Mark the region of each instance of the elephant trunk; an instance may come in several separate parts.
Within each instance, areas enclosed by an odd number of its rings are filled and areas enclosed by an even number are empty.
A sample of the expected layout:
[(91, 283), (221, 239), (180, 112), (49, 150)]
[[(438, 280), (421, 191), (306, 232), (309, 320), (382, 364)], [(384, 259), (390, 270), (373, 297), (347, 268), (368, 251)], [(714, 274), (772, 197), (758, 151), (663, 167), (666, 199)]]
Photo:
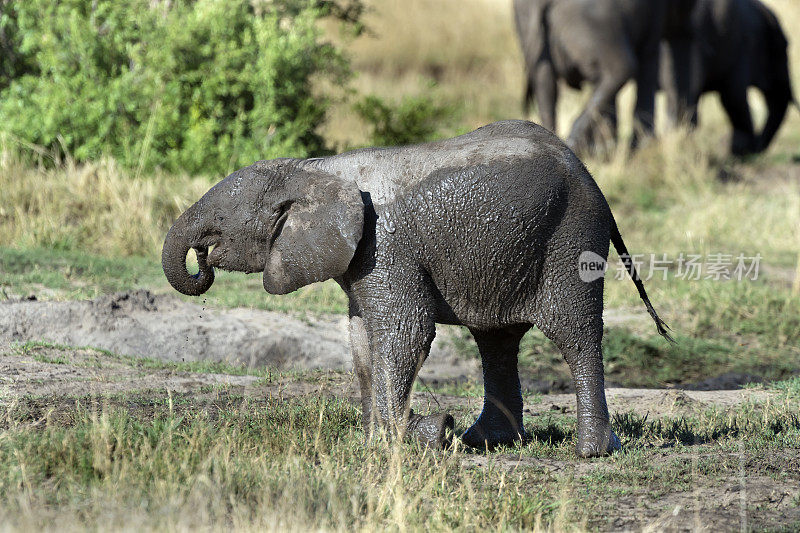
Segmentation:
[[(197, 222), (198, 218), (192, 215), (197, 206), (194, 206), (188, 210), (173, 224), (166, 237), (162, 251), (162, 268), (169, 282), (175, 290), (187, 295), (197, 296), (206, 292), (214, 282), (214, 269), (207, 262), (208, 246), (200, 244), (196, 223), (190, 225), (189, 220), (193, 219)], [(188, 253), (191, 248), (195, 249), (199, 266), (199, 272), (193, 275), (188, 272), (186, 265), (186, 258)]]

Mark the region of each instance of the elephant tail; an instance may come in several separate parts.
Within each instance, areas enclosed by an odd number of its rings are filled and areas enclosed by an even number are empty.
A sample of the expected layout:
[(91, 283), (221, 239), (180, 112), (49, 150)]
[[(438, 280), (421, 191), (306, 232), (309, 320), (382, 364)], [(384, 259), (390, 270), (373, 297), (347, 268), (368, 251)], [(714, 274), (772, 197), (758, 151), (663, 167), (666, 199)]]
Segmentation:
[(658, 333), (667, 340), (674, 343), (675, 341), (669, 333), (670, 329), (668, 325), (658, 316), (649, 299), (641, 279), (623, 240), (616, 223), (612, 215), (611, 220), (611, 234), (610, 239), (627, 270), (636, 287), (640, 297), (644, 303), (647, 310), (655, 323)]

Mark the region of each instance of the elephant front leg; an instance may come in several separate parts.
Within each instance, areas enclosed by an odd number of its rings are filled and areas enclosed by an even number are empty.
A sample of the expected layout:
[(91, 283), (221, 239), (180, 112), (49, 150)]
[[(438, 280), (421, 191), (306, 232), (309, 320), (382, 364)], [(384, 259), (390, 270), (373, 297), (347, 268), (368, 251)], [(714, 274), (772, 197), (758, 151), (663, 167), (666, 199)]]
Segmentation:
[(471, 329), (481, 354), (485, 393), (483, 409), (478, 419), (461, 437), (466, 445), (478, 448), (489, 448), (503, 444), (508, 444), (524, 439), (525, 435), (522, 423), (523, 403), (517, 366), (519, 345), (521, 339), (528, 327), (505, 330), (482, 331)]
[(618, 92), (635, 71), (636, 61), (629, 53), (621, 53), (611, 58), (608, 64), (604, 66), (604, 71), (585, 108), (573, 124), (567, 143), (572, 150), (580, 153), (590, 148), (591, 138), (591, 128), (601, 118), (602, 110), (607, 109), (611, 103), (615, 101)]
[(435, 325), (432, 317), (420, 307), (406, 301), (401, 308), (388, 309), (380, 318), (373, 317), (372, 330), (373, 334), (372, 353), (372, 400), (373, 418), (385, 428), (391, 436), (413, 438), (430, 447), (439, 448), (447, 444), (454, 427), (453, 417), (445, 413), (424, 416), (413, 413), (410, 408), (410, 394), (413, 383), (421, 366), (428, 354), (435, 332)]
[(373, 390), (372, 367), (368, 333), (363, 320), (360, 316), (352, 316), (350, 320), (349, 335), (354, 368), (356, 374), (358, 378), (361, 398), (363, 424), (365, 433), (368, 439), (373, 423)]
[(731, 154), (738, 156), (747, 155), (756, 151), (757, 143), (748, 102), (747, 101), (747, 82), (744, 75), (737, 73), (733, 79), (729, 80), (728, 84), (720, 89), (720, 96), (722, 104), (730, 120), (733, 130), (731, 141)]
[(636, 149), (641, 143), (643, 139), (653, 137), (655, 128), (655, 97), (658, 86), (658, 79), (660, 64), (660, 49), (659, 40), (655, 39), (638, 63), (638, 70), (636, 78), (637, 88), (637, 97), (634, 112), (634, 127), (631, 142), (631, 148)]
[(693, 78), (696, 74), (693, 66), (698, 59), (694, 58), (694, 46), (690, 37), (670, 39), (662, 45), (660, 72), (660, 85), (664, 88), (667, 99), (667, 117), (671, 128), (684, 124), (696, 127), (696, 99), (692, 100), (693, 86), (698, 84)]

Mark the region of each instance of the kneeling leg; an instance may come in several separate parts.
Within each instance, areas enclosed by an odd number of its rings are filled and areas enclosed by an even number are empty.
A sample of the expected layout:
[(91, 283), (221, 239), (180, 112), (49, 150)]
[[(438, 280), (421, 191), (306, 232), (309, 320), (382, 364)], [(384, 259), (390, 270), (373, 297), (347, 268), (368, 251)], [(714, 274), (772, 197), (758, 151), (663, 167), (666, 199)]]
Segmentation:
[[(371, 420), (381, 424), (392, 436), (413, 438), (430, 447), (438, 448), (447, 445), (455, 423), (451, 415), (443, 413), (424, 416), (416, 414), (410, 409), (410, 394), (413, 383), (422, 364), (427, 357), (435, 332), (435, 327), (432, 317), (425, 315), (413, 316), (399, 306), (392, 312), (386, 313), (380, 318), (372, 318), (371, 367), (372, 373)], [(412, 311), (420, 311), (420, 307), (411, 306)]]

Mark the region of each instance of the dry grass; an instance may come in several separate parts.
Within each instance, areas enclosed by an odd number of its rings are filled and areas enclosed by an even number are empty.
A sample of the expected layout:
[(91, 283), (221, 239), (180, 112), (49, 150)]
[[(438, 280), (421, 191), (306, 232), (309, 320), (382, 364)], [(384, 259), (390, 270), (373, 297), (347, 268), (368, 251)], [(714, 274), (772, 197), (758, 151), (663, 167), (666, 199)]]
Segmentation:
[[(143, 531), (416, 531), (487, 530), (565, 531), (619, 528), (618, 517), (634, 528), (629, 515), (634, 509), (640, 526), (673, 509), (676, 501), (709, 510), (701, 524), (732, 514), (714, 499), (733, 481), (746, 482), (775, 472), (775, 460), (787, 464), (789, 479), (779, 477), (773, 484), (781, 492), (792, 486), (800, 436), (795, 382), (786, 382), (772, 403), (745, 404), (724, 414), (711, 409), (684, 416), (653, 419), (632, 412), (619, 414), (612, 421), (626, 447), (623, 453), (591, 461), (574, 461), (574, 414), (526, 417), (526, 424), (534, 438), (525, 445), (478, 453), (458, 445), (442, 453), (381, 439), (365, 445), (357, 407), (343, 398), (308, 396), (242, 396), (227, 387), (182, 394), (151, 390), (112, 397), (24, 398), (0, 406), (0, 531), (84, 530)], [(755, 498), (748, 504), (751, 520), (767, 521)], [(691, 496), (696, 487), (707, 487), (715, 495)], [(462, 411), (457, 422), (463, 425), (473, 416)], [(748, 455), (746, 466), (735, 453)]]
[[(410, 94), (429, 94), (457, 105), (462, 111), (462, 129), (467, 130), (495, 120), (521, 117), (523, 81), (523, 63), (514, 28), (511, 0), (365, 0), (370, 9), (365, 21), (371, 32), (354, 40), (344, 41), (353, 58), (353, 65), (358, 74), (353, 86), (359, 93), (373, 93), (392, 100)], [(331, 114), (323, 133), (340, 147), (364, 144), (367, 138), (364, 126), (351, 112), (349, 103), (341, 103)], [(792, 37), (800, 33), (800, 4), (791, 0), (765, 0), (766, 4), (776, 12), (790, 40), (790, 60), (795, 89), (800, 91), (800, 40)], [(717, 97), (708, 95), (701, 102), (701, 127), (697, 136), (715, 138), (714, 146), (720, 152), (724, 149), (728, 126)], [(565, 136), (588, 96), (588, 88), (581, 93), (562, 86), (557, 131)], [(770, 152), (796, 151), (800, 140), (800, 113), (792, 110)], [(632, 83), (624, 87), (619, 101), (621, 135), (629, 135), (635, 88)], [(755, 93), (751, 100), (756, 107), (756, 121), (764, 121), (765, 107)], [(342, 41), (335, 32), (330, 31), (334, 40)], [(659, 96), (659, 107), (663, 109), (663, 99)]]
[[(7, 530), (65, 530), (102, 529), (140, 531), (311, 531), (439, 530), (492, 527), (541, 531), (543, 514), (549, 527), (564, 530), (566, 502), (555, 489), (527, 491), (525, 482), (531, 474), (521, 471), (490, 476), (463, 463), (463, 446), (439, 453), (381, 439), (365, 447), (358, 412), (352, 404), (341, 399), (291, 398), (247, 399), (222, 391), (215, 402), (207, 403), (186, 395), (160, 397), (132, 395), (96, 403), (90, 398), (82, 398), (83, 403), (47, 401), (48, 412), (37, 421), (38, 401), (25, 399), (18, 405), (0, 406), (3, 429), (0, 433), (0, 493), (6, 498), (0, 505), (0, 519)], [(507, 493), (518, 498), (488, 497)], [(47, 479), (58, 480), (55, 487)]]
[(161, 174), (135, 179), (133, 173), (120, 168), (113, 160), (106, 159), (95, 163), (77, 166), (69, 161), (59, 167), (53, 168), (41, 165), (37, 168), (24, 163), (15, 155), (16, 151), (8, 137), (0, 137), (0, 245), (27, 247), (39, 246), (67, 250), (74, 249), (110, 255), (154, 255), (161, 246), (166, 231), (177, 216), (208, 189), (213, 180)]
[[(74, 414), (70, 420), (12, 418), (9, 408), (0, 438), (0, 530), (73, 529), (167, 530), (224, 529), (251, 530), (497, 529), (582, 529), (591, 506), (617, 498), (635, 484), (643, 491), (675, 489), (675, 480), (691, 479), (685, 464), (663, 473), (656, 460), (666, 452), (628, 430), (631, 452), (605, 460), (611, 466), (603, 471), (614, 483), (569, 468), (564, 478), (530, 468), (507, 470), (466, 466), (463, 450), (434, 455), (406, 446), (364, 448), (355, 409), (344, 402), (308, 399), (265, 406), (241, 399), (225, 408), (227, 419), (207, 420), (195, 404), (175, 415), (171, 397), (166, 413), (164, 400), (149, 418), (111, 408)], [(800, 113), (792, 109), (772, 148), (763, 156), (735, 165), (724, 158), (728, 125), (715, 96), (703, 99), (698, 132), (661, 132), (661, 140), (631, 158), (621, 149), (607, 160), (586, 162), (610, 200), (629, 248), (635, 252), (762, 253), (765, 263), (793, 271), (800, 255), (800, 182), (794, 158), (800, 145)], [(509, 0), (368, 0), (372, 10), (366, 21), (374, 35), (351, 40), (356, 91), (396, 100), (407, 94), (427, 94), (461, 108), (461, 131), (498, 119), (521, 117), (522, 62), (513, 31)], [(157, 257), (168, 224), (217, 179), (165, 175), (137, 177), (108, 160), (82, 166), (32, 168), (15, 157), (17, 147), (6, 137), (0, 147), (0, 246), (56, 248), (113, 255)], [(647, 287), (660, 312), (685, 335), (706, 338), (716, 325), (726, 338), (739, 320), (769, 353), (797, 353), (780, 341), (794, 318), (783, 311), (797, 308), (773, 303), (793, 298), (786, 283), (765, 288), (650, 282)], [(367, 132), (346, 101), (335, 107), (323, 134), (340, 148), (365, 143)], [(790, 37), (795, 90), (800, 90), (800, 4), (795, 0), (770, 0)], [(563, 90), (558, 130), (564, 134), (588, 94)], [(607, 304), (640, 306), (629, 280), (608, 282)], [(525, 453), (572, 459), (572, 442), (538, 443)], [(620, 102), (622, 135), (629, 133), (633, 88), (625, 87)], [(774, 447), (797, 446), (797, 428), (784, 433)], [(719, 183), (719, 169), (743, 177), (738, 183)], [(747, 444), (756, 457), (764, 448), (758, 438)], [(691, 423), (693, 428), (725, 425), (717, 420)], [(764, 106), (755, 98), (757, 120), (764, 120)], [(733, 437), (723, 436), (718, 444), (733, 447)]]
[[(357, 76), (353, 86), (360, 94), (374, 94), (392, 100), (408, 95), (426, 94), (455, 105), (461, 111), (462, 128), (467, 130), (501, 118), (518, 117), (521, 108), (519, 96), (523, 86), (522, 59), (512, 27), (511, 1), (485, 0), (367, 0), (369, 11), (364, 20), (371, 32), (347, 44)], [(364, 144), (367, 138), (364, 126), (351, 112), (349, 103), (345, 102), (333, 110), (323, 133), (339, 147)]]

